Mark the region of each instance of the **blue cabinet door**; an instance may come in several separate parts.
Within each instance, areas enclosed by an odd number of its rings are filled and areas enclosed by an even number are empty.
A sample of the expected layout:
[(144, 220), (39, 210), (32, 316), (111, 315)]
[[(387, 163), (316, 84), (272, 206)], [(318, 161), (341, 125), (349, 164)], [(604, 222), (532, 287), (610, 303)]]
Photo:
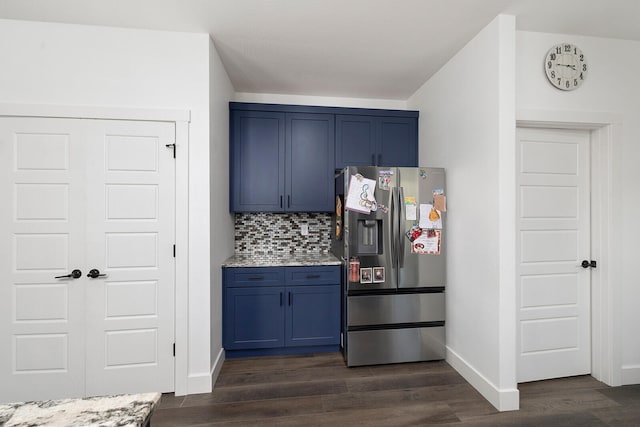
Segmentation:
[(284, 206), (285, 164), (285, 113), (262, 111), (249, 111), (231, 110), (231, 117), (230, 153), (231, 159), (231, 181), (230, 210), (236, 212), (259, 212), (282, 211)]
[(287, 346), (335, 345), (340, 343), (340, 285), (320, 285), (316, 286), (299, 286), (286, 288), (287, 296), (287, 313), (285, 325), (286, 334), (285, 341)]
[(334, 114), (286, 113), (286, 162), (285, 189), (286, 199), (285, 210), (296, 212), (331, 212), (334, 207), (334, 141), (335, 137)]
[(261, 287), (226, 288), (225, 292), (223, 330), (223, 344), (225, 349), (229, 350), (270, 348), (281, 347), (285, 345), (284, 333), (285, 311), (285, 287)]
[(372, 116), (344, 115), (336, 115), (335, 164), (335, 169), (341, 169), (347, 166), (364, 166), (375, 165), (376, 135), (376, 118)]
[(417, 118), (383, 117), (379, 119), (377, 141), (377, 154), (376, 165), (381, 166), (416, 167), (419, 161), (418, 156), (418, 143)]

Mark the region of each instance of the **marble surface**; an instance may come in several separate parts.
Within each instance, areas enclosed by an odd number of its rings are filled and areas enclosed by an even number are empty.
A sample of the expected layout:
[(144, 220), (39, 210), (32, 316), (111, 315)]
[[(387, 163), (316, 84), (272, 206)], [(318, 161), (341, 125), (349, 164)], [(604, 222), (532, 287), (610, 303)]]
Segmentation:
[(68, 399), (31, 402), (22, 402), (6, 404), (0, 404), (0, 427), (31, 427), (35, 426), (50, 427), (80, 426), (87, 427), (132, 427), (145, 426), (161, 397), (161, 393), (146, 393), (79, 399)]
[(341, 265), (341, 260), (329, 253), (294, 253), (292, 254), (269, 254), (265, 255), (243, 254), (237, 254), (224, 261), (222, 267), (268, 267), (291, 266), (311, 266), (334, 265)]

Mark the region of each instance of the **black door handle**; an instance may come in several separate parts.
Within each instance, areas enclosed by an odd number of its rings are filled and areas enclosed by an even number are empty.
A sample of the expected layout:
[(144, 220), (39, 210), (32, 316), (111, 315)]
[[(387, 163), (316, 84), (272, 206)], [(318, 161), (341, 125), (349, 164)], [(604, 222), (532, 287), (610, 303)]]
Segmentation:
[(100, 271), (97, 269), (91, 269), (89, 273), (88, 272), (87, 277), (92, 278), (94, 278), (106, 276), (106, 274), (100, 274)]
[(594, 260), (589, 261), (587, 260), (583, 260), (581, 264), (582, 268), (596, 268), (597, 266), (597, 262)]
[(80, 271), (81, 270), (75, 269), (69, 274), (61, 276), (57, 276), (55, 277), (56, 279), (63, 278), (70, 278), (77, 279), (81, 277), (82, 276), (82, 272)]

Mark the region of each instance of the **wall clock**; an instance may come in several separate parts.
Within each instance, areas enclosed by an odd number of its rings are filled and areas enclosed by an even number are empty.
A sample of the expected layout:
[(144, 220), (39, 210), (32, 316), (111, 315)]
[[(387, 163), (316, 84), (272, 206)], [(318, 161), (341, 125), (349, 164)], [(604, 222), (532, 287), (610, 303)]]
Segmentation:
[(556, 88), (567, 91), (579, 88), (586, 78), (588, 69), (587, 61), (583, 52), (575, 45), (568, 43), (561, 43), (552, 47), (548, 52), (545, 59), (545, 69), (546, 75), (550, 83)]

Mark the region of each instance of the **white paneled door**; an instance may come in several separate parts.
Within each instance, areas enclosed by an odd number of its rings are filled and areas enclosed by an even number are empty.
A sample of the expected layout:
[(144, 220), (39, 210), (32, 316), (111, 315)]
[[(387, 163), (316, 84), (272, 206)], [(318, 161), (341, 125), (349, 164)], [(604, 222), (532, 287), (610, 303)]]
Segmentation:
[(175, 268), (173, 254), (175, 215), (175, 169), (173, 151), (165, 145), (175, 143), (174, 123), (157, 122), (0, 117), (0, 193), (5, 201), (0, 216), (0, 401), (36, 400), (148, 391), (172, 391), (174, 375), (173, 349)]
[(517, 213), (518, 235), (517, 255), (518, 267), (518, 349), (517, 372), (518, 382), (523, 382), (591, 373), (590, 308), (590, 268), (581, 267), (582, 260), (590, 260), (590, 131), (551, 129), (519, 128), (517, 134)]

